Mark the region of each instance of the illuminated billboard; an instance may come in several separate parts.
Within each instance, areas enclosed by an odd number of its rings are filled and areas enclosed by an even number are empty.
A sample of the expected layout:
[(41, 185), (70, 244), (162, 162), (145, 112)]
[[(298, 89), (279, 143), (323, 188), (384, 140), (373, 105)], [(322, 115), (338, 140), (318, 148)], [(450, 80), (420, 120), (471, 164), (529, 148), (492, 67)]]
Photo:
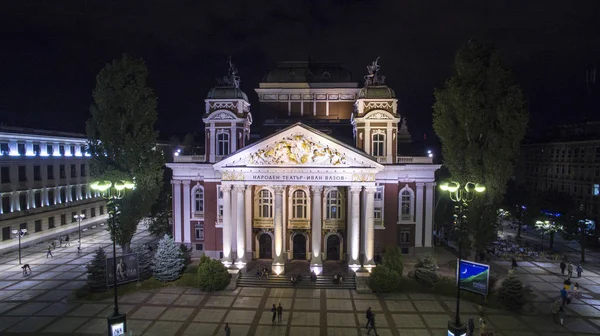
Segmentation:
[(461, 259), (459, 267), (457, 267), (457, 278), (460, 282), (460, 288), (465, 290), (470, 291), (487, 296), (489, 287), (489, 272), (491, 266)]

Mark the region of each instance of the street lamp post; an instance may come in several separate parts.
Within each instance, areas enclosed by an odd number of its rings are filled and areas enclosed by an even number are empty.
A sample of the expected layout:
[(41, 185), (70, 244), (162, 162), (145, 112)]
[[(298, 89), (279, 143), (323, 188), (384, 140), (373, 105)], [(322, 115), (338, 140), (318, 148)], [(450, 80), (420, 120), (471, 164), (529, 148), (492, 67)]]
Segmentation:
[(458, 211), (457, 223), (459, 232), (458, 237), (458, 252), (457, 273), (456, 311), (455, 320), (448, 323), (448, 335), (457, 336), (462, 336), (466, 335), (467, 328), (460, 320), (460, 288), (459, 269), (462, 257), (462, 238), (463, 222), (466, 217), (464, 213), (467, 207), (469, 202), (473, 200), (475, 193), (481, 193), (485, 191), (485, 187), (481, 184), (471, 182), (467, 182), (462, 189), (460, 183), (456, 182), (451, 182), (449, 183), (444, 183), (440, 186), (440, 190), (448, 192), (451, 199), (455, 204)]
[(537, 228), (541, 230), (541, 250), (543, 253), (544, 249), (544, 236), (546, 232), (550, 229), (551, 225), (550, 221), (546, 220), (547, 221), (536, 221), (535, 225), (536, 225)]
[(74, 215), (74, 218), (78, 220), (79, 237), (78, 242), (79, 246), (81, 246), (81, 220), (85, 218), (85, 214), (76, 214), (78, 215)]
[(16, 238), (18, 238), (18, 245), (19, 261), (19, 265), (21, 265), (22, 264), (21, 259), (21, 238), (27, 233), (27, 229), (21, 229), (17, 230), (12, 230), (13, 236)]
[(124, 313), (120, 314), (118, 308), (117, 275), (116, 246), (116, 226), (118, 222), (118, 216), (119, 210), (116, 201), (123, 198), (126, 190), (130, 190), (134, 188), (134, 183), (120, 180), (115, 182), (107, 181), (99, 181), (91, 184), (91, 188), (98, 191), (107, 202), (107, 208), (109, 217), (109, 221), (113, 243), (113, 276), (114, 298), (114, 311), (113, 315), (108, 317), (108, 336), (123, 335), (126, 331), (126, 314)]

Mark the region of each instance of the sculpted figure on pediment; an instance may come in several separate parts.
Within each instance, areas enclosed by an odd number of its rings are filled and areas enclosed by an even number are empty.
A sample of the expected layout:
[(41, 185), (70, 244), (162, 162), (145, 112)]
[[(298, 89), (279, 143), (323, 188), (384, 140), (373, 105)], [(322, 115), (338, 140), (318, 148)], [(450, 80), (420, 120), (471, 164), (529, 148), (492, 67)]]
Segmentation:
[(300, 165), (305, 164), (328, 165), (334, 165), (345, 164), (345, 155), (334, 149), (320, 145), (306, 138), (302, 135), (293, 135), (285, 138), (265, 149), (261, 149), (250, 155), (249, 163), (258, 165), (279, 164), (289, 164)]

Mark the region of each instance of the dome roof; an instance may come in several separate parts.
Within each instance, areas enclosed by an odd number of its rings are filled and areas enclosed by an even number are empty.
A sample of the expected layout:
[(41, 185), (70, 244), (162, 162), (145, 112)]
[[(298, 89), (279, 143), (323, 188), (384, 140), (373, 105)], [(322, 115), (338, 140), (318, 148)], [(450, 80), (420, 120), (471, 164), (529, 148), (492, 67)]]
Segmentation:
[(335, 83), (352, 82), (352, 76), (350, 71), (344, 68), (338, 63), (330, 63), (306, 61), (298, 61), (294, 62), (279, 62), (276, 67), (269, 72), (263, 79), (263, 83)]
[(242, 99), (249, 103), (247, 95), (240, 89), (233, 86), (222, 86), (218, 87), (215, 87), (210, 90), (207, 95), (207, 99)]
[(385, 86), (366, 86), (361, 89), (358, 95), (358, 99), (389, 99), (396, 98), (395, 93), (392, 89), (384, 85)]

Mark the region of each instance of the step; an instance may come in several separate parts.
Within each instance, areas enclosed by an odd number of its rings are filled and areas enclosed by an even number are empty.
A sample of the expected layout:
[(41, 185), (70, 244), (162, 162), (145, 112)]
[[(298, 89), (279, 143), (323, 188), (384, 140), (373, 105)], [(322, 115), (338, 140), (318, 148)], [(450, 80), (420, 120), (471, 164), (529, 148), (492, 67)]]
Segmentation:
[(307, 280), (302, 281), (294, 285), (291, 283), (289, 277), (285, 276), (271, 276), (267, 279), (263, 278), (261, 279), (251, 276), (243, 276), (238, 279), (238, 287), (255, 287), (278, 288), (310, 288), (355, 289), (356, 285), (354, 277), (346, 278), (342, 284), (334, 284), (330, 277), (318, 277), (316, 282), (312, 282)]

